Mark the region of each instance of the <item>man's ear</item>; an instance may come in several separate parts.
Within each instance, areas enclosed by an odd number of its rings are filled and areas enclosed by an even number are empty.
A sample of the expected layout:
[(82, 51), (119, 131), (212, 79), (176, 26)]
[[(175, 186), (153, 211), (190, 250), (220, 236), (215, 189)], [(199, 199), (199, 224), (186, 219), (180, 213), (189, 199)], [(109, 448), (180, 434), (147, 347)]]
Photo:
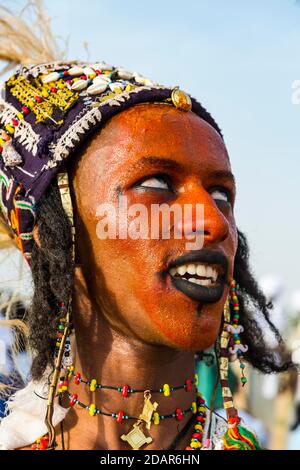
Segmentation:
[(32, 234), (33, 234), (33, 238), (35, 242), (38, 246), (40, 249), (41, 247), (41, 245), (39, 237), (38, 228), (37, 226), (34, 226)]

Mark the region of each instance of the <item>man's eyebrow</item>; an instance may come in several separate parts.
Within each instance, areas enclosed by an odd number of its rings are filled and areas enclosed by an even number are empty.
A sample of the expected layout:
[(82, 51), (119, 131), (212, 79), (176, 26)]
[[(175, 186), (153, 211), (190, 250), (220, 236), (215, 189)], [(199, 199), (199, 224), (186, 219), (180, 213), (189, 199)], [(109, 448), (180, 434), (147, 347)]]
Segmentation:
[(236, 186), (236, 183), (234, 175), (233, 176), (232, 172), (224, 170), (219, 170), (212, 172), (211, 175), (209, 175), (215, 178), (219, 178), (224, 180), (225, 179), (229, 180), (234, 184), (232, 185)]
[(168, 158), (159, 157), (153, 156), (145, 156), (147, 157), (143, 157), (139, 160), (132, 166), (135, 168), (150, 167), (158, 167), (166, 169), (174, 170), (182, 172), (184, 167), (183, 165), (172, 159)]

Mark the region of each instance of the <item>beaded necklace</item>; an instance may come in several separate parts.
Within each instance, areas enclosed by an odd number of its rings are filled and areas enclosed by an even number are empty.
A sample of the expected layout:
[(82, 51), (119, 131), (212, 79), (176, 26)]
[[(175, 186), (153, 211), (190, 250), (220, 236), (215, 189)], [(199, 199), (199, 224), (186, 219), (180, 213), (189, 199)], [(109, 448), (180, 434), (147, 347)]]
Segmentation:
[[(160, 415), (153, 409), (151, 413), (150, 420), (154, 425), (158, 425), (167, 418), (176, 418), (178, 422), (182, 420), (184, 415), (191, 412), (192, 416), (181, 431), (180, 431), (171, 444), (168, 449), (175, 449), (177, 444), (189, 430), (192, 423), (194, 422), (194, 430), (189, 444), (184, 450), (199, 450), (208, 445), (207, 441), (204, 446), (202, 442), (205, 422), (206, 420), (206, 412), (205, 401), (200, 393), (197, 392), (196, 402), (192, 403), (190, 408), (183, 410), (176, 408), (175, 412), (167, 415)], [(60, 396), (68, 395), (70, 407), (76, 404), (89, 411), (90, 416), (95, 416), (99, 414), (116, 418), (117, 423), (121, 423), (124, 420), (132, 419), (136, 420), (139, 418), (127, 416), (121, 409), (118, 413), (106, 413), (99, 409), (93, 404), (88, 406), (79, 401), (76, 394), (71, 394), (66, 390), (61, 387), (68, 388), (64, 379), (61, 383)], [(130, 443), (132, 447), (138, 449), (143, 445), (152, 442), (152, 438), (144, 436), (140, 428), (140, 418), (134, 426), (133, 430), (126, 435), (122, 435), (121, 439)], [(48, 436), (44, 436), (36, 441), (32, 446), (32, 450), (46, 450), (48, 445), (49, 440)], [(145, 403), (146, 408), (153, 405), (150, 401), (151, 395), (150, 391), (143, 391), (145, 399), (143, 413), (145, 413)], [(137, 447), (133, 447), (130, 436), (134, 431), (135, 435), (138, 433), (141, 440)], [(78, 383), (82, 382), (97, 389), (94, 382), (88, 381), (78, 380)], [(186, 388), (186, 382), (185, 385), (177, 387), (169, 387), (169, 391)], [(109, 388), (120, 392), (125, 387), (109, 387)], [(75, 375), (71, 365), (69, 376)], [(198, 378), (196, 374), (193, 383), (198, 383)], [(149, 417), (148, 416), (147, 428), (150, 429)], [(139, 390), (135, 390), (130, 393), (139, 393)], [(163, 393), (160, 388), (158, 393)], [(167, 389), (165, 386), (165, 393)]]

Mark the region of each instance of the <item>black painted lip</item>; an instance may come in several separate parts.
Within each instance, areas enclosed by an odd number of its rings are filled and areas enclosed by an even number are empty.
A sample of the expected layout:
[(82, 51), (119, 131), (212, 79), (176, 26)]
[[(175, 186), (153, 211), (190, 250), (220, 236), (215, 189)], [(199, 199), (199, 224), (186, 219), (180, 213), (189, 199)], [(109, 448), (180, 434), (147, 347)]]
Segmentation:
[[(177, 258), (168, 264), (167, 269), (171, 279), (172, 285), (178, 290), (189, 297), (193, 300), (203, 303), (214, 303), (220, 300), (222, 297), (226, 283), (229, 265), (228, 261), (224, 254), (206, 249), (197, 250), (185, 254)], [(182, 279), (178, 276), (171, 276), (169, 272), (170, 269), (184, 264), (195, 263), (195, 262), (207, 264), (218, 268), (219, 275), (215, 285), (210, 287), (201, 286)]]
[(170, 275), (171, 281), (173, 286), (178, 290), (189, 297), (193, 300), (203, 303), (214, 303), (220, 300), (223, 294), (225, 286), (225, 279), (219, 280), (216, 286), (210, 287), (206, 287), (191, 283), (191, 282), (184, 280), (179, 277), (174, 277)]

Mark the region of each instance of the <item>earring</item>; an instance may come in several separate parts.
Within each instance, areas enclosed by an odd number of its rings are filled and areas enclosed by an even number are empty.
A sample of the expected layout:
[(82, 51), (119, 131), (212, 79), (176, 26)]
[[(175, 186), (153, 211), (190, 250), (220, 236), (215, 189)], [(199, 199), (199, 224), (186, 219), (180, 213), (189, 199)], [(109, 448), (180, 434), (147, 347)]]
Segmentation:
[(245, 364), (243, 361), (243, 353), (248, 352), (248, 346), (242, 343), (239, 335), (244, 331), (243, 325), (239, 325), (240, 314), (239, 313), (239, 300), (237, 294), (236, 282), (233, 278), (230, 283), (230, 290), (229, 294), (231, 299), (233, 311), (234, 311), (232, 322), (227, 325), (227, 332), (231, 333), (231, 337), (229, 341), (229, 351), (230, 355), (229, 360), (232, 361), (238, 359), (240, 363), (241, 375), (241, 381), (243, 387), (247, 383), (247, 379), (244, 374), (245, 368)]
[[(241, 420), (235, 407), (234, 406), (232, 394), (230, 389), (228, 377), (229, 359), (229, 355), (239, 351), (239, 347), (235, 349), (230, 345), (231, 321), (230, 298), (234, 298), (235, 313), (234, 316), (234, 325), (237, 325), (239, 319), (237, 297), (235, 294), (235, 283), (231, 281), (230, 292), (225, 302), (223, 316), (223, 326), (220, 338), (219, 363), (219, 376), (221, 387), (223, 401), (223, 405), (227, 415), (228, 428), (222, 439), (223, 446), (224, 450), (261, 450), (257, 437), (244, 426), (241, 425)], [(236, 343), (237, 338), (234, 338), (235, 342), (235, 346), (240, 346), (241, 343)], [(237, 331), (235, 327), (233, 331)]]

